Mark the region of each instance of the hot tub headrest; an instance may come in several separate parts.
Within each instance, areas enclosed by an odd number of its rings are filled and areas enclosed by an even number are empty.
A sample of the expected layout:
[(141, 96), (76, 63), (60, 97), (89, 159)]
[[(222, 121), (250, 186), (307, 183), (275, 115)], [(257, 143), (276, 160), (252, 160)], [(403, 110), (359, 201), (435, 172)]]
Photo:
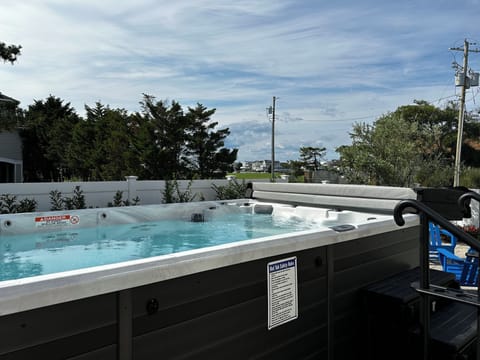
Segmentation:
[(254, 212), (258, 214), (272, 214), (273, 212), (273, 207), (272, 205), (262, 204), (255, 204), (254, 208)]

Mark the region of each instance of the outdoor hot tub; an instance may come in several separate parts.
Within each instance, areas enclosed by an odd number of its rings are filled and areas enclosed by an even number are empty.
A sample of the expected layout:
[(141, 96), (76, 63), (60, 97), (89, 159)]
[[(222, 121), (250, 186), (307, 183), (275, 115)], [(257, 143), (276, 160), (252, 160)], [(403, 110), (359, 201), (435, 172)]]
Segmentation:
[(0, 215), (0, 252), (2, 256), (0, 286), (0, 357), (12, 359), (48, 358), (97, 359), (232, 359), (266, 358), (297, 359), (326, 356), (353, 359), (361, 356), (353, 344), (362, 345), (358, 334), (363, 325), (358, 289), (372, 282), (418, 265), (418, 221), (415, 215), (406, 215), (407, 224), (401, 228), (395, 225), (392, 215), (393, 206), (400, 200), (416, 196), (411, 189), (354, 186), (295, 184), (261, 184), (254, 184), (253, 199), (112, 208), (10, 215)]

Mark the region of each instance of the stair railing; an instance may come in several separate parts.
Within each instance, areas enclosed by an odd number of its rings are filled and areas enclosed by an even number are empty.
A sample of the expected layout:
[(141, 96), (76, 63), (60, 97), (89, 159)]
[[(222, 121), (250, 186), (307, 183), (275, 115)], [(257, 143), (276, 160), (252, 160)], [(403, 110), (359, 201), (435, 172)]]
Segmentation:
[[(423, 351), (423, 360), (429, 360), (430, 348), (430, 323), (431, 305), (430, 296), (447, 298), (454, 301), (466, 303), (477, 307), (477, 360), (480, 360), (480, 326), (480, 288), (477, 283), (477, 296), (469, 296), (460, 292), (443, 288), (430, 284), (429, 265), (429, 221), (433, 221), (476, 250), (480, 253), (480, 241), (471, 235), (467, 233), (446, 219), (439, 213), (422, 203), (416, 200), (402, 200), (394, 207), (394, 219), (397, 225), (402, 226), (406, 223), (403, 217), (403, 213), (407, 208), (411, 214), (413, 208), (419, 216), (420, 220), (420, 273), (419, 284), (417, 290), (421, 294), (420, 319), (420, 329), (422, 337)], [(458, 203), (461, 209), (467, 209), (467, 199), (473, 198), (480, 201), (480, 196), (472, 192), (463, 194), (459, 199)]]
[[(468, 200), (473, 199), (480, 203), (480, 194), (473, 192), (469, 192), (460, 196), (458, 200), (458, 204), (460, 208), (464, 214), (470, 214), (469, 204)], [(477, 306), (477, 339), (476, 348), (477, 360), (480, 360), (480, 307)], [(479, 278), (478, 273), (476, 277), (477, 279), (477, 303), (480, 303), (480, 293)], [(478, 247), (468, 244), (471, 246), (479, 253), (479, 262), (480, 260), (480, 252)], [(478, 239), (476, 239), (479, 243)]]

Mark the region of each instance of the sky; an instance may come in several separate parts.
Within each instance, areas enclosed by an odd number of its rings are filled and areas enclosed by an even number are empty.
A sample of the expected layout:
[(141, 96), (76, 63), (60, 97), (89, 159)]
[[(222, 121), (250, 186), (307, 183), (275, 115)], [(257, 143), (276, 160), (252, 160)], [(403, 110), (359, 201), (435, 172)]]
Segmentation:
[[(85, 105), (94, 106), (96, 102), (133, 112), (139, 111), (143, 94), (153, 95), (158, 100), (177, 101), (186, 109), (199, 103), (217, 111), (211, 120), (218, 122), (217, 129), (229, 127), (231, 133), (226, 140), (226, 147), (239, 149), (238, 161), (271, 159), (272, 119), (267, 112), (275, 97), (275, 160), (298, 160), (301, 146), (326, 147), (328, 160), (338, 158), (337, 147), (351, 144), (350, 133), (354, 123), (372, 123), (380, 117), (416, 100), (425, 100), (440, 108), (448, 101), (459, 101), (460, 89), (455, 87), (453, 61), (462, 64), (463, 53), (449, 48), (463, 48), (464, 39), (480, 45), (480, 30), (478, 23), (480, 0), (395, 0), (235, 0), (1, 0), (0, 5), (0, 42), (22, 46), (22, 54), (14, 65), (0, 62), (0, 92), (21, 101), (20, 107), (25, 109), (37, 100), (43, 100), (52, 95), (71, 105), (83, 117)], [(466, 110), (473, 111), (480, 100), (477, 87), (467, 91)], [(480, 72), (480, 53), (471, 52), (468, 66)]]

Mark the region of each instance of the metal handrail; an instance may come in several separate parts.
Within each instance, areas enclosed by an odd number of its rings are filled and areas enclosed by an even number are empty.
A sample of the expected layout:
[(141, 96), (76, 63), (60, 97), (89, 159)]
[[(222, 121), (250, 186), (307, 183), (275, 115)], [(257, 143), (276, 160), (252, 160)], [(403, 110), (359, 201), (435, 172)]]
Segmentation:
[(458, 205), (463, 212), (465, 214), (466, 214), (470, 213), (469, 204), (468, 202), (467, 204), (467, 200), (472, 199), (474, 199), (480, 202), (480, 194), (479, 194), (475, 192), (467, 192), (459, 197), (458, 201)]
[[(462, 210), (464, 214), (471, 212), (469, 208), (469, 203), (467, 203), (467, 200), (474, 199), (480, 202), (480, 194), (473, 192), (469, 192), (460, 196), (458, 200), (458, 205)], [(480, 360), (480, 310), (477, 306), (477, 346), (476, 348), (477, 360)], [(480, 302), (480, 287), (477, 281), (477, 301)], [(475, 247), (478, 252), (479, 249)], [(478, 280), (478, 275), (477, 278)]]
[[(450, 232), (456, 237), (469, 245), (476, 250), (480, 252), (480, 241), (447, 220), (439, 213), (420, 202), (415, 200), (402, 200), (394, 207), (394, 219), (397, 225), (402, 226), (406, 223), (403, 217), (404, 210), (408, 208), (412, 208), (416, 210), (420, 217), (420, 277), (419, 286), (420, 290), (427, 290), (430, 286), (429, 271), (429, 237), (428, 222), (431, 220)], [(429, 360), (430, 318), (430, 295), (424, 292), (420, 291), (421, 299), (421, 305), (420, 326), (423, 337), (423, 348), (424, 352), (423, 356), (424, 360)], [(477, 193), (469, 192), (459, 197), (458, 204), (465, 214), (469, 211), (468, 207), (467, 200), (473, 198), (480, 202), (480, 197)], [(480, 309), (477, 305), (477, 360), (480, 360)], [(480, 302), (480, 288), (477, 283), (477, 301)]]
[[(432, 220), (443, 228), (447, 230), (455, 236), (477, 250), (480, 250), (480, 241), (447, 220), (440, 214), (434, 210), (420, 202), (416, 200), (403, 200), (397, 204), (394, 209), (394, 219), (397, 225), (402, 226), (406, 223), (403, 217), (403, 211), (407, 208), (414, 208), (422, 213), (426, 214), (428, 218)], [(465, 205), (465, 201), (469, 198), (474, 198), (480, 201), (480, 196), (475, 193), (466, 193), (459, 198), (459, 203), (462, 199), (461, 205), (462, 209)], [(475, 194), (475, 196), (471, 195)]]

